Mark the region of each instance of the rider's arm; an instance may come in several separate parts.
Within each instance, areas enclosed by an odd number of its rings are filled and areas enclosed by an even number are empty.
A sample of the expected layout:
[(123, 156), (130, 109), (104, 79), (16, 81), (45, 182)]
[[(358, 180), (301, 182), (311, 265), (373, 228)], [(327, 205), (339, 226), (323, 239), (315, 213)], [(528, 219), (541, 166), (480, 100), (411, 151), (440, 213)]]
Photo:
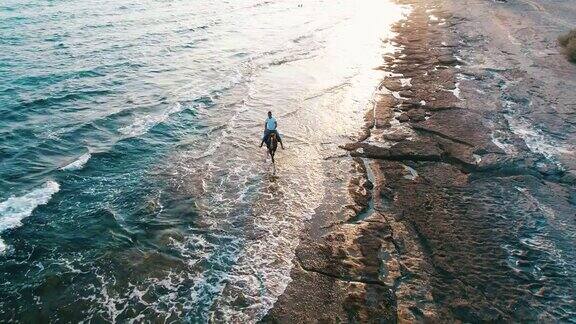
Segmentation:
[(274, 124), (275, 126), (274, 128), (276, 131), (277, 127), (277, 121), (275, 121)]

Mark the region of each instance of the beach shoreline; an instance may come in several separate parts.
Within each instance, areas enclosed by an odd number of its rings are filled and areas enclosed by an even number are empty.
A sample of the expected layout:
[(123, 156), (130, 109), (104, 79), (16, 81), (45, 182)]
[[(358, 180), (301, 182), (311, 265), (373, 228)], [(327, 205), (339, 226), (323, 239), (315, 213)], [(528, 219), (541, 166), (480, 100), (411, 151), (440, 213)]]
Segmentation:
[[(141, 1), (127, 5), (108, 0), (92, 2), (8, 1), (0, 12), (0, 86), (0, 165), (0, 322), (289, 322), (576, 322), (576, 119), (576, 65), (568, 62), (556, 38), (576, 26), (575, 0), (473, 0), (269, 1)], [(261, 143), (263, 121), (271, 110), (287, 150), (279, 150), (274, 165)]]
[(353, 161), (348, 190), (355, 205), (347, 209), (354, 213), (343, 213), (319, 207), (301, 236), (291, 275), (292, 281), (262, 322), (298, 322), (535, 321), (574, 320), (576, 306), (570, 298), (576, 291), (576, 255), (570, 251), (574, 240), (575, 185), (573, 95), (560, 85), (576, 85), (575, 66), (566, 61), (555, 44), (555, 35), (569, 24), (569, 14), (555, 15), (555, 10), (576, 9), (567, 3), (541, 5), (533, 1), (505, 2), (472, 2), (400, 0), (396, 2), (412, 7), (409, 16), (395, 25), (396, 36), (391, 42), (401, 50), (386, 57), (381, 68), (393, 76), (384, 79), (375, 94), (375, 105), (367, 114), (358, 140), (341, 146)]

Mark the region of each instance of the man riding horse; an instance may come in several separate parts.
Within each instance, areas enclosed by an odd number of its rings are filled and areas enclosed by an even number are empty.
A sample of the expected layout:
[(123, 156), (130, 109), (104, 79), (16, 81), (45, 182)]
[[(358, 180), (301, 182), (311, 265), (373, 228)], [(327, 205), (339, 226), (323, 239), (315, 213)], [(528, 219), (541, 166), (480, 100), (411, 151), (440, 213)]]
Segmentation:
[(276, 119), (272, 116), (272, 112), (270, 110), (268, 113), (268, 117), (265, 122), (264, 127), (264, 134), (260, 146), (261, 148), (265, 142), (269, 147), (270, 143), (270, 136), (275, 133), (276, 138), (280, 144), (283, 150), (284, 148), (280, 135), (277, 131), (277, 123)]

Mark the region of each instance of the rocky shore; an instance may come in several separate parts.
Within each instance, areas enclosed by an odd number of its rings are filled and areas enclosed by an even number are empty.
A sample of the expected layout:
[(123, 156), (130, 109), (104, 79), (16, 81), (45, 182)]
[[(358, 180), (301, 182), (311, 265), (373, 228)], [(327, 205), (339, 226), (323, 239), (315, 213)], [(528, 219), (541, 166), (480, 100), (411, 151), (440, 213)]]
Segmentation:
[(548, 9), (534, 1), (432, 1), (400, 0), (411, 7), (410, 15), (395, 26), (396, 37), (390, 41), (400, 50), (386, 58), (381, 68), (389, 73), (375, 94), (375, 106), (366, 114), (364, 127), (357, 141), (342, 145), (353, 165), (348, 191), (353, 202), (341, 210), (329, 212), (321, 208), (302, 236), (291, 275), (292, 281), (263, 322), (308, 322), (519, 321), (573, 321), (576, 317), (576, 254), (573, 249), (576, 238), (576, 160), (573, 155), (576, 138), (575, 102), (576, 68), (563, 58), (554, 42), (555, 35), (575, 20), (576, 15), (556, 14), (553, 10), (576, 10), (576, 6), (563, 1)]

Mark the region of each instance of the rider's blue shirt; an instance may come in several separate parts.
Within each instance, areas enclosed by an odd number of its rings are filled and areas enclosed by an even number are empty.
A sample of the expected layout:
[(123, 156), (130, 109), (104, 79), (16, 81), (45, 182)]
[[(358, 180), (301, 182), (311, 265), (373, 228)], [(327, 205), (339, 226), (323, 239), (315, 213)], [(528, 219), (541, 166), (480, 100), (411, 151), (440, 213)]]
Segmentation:
[(276, 119), (273, 117), (266, 119), (266, 128), (269, 130), (275, 130), (276, 128)]

